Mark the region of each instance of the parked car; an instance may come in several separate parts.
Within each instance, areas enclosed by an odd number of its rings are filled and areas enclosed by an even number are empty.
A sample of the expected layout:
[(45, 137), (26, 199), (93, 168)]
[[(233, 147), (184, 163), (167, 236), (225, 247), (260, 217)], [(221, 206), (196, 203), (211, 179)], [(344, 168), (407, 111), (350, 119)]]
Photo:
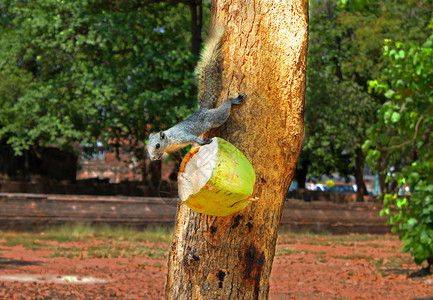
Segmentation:
[(339, 185), (341, 184), (333, 186), (329, 190), (329, 192), (342, 193), (356, 193), (356, 191), (353, 185), (348, 185), (350, 184), (344, 185)]
[(325, 184), (319, 183), (307, 182), (305, 186), (307, 190), (312, 191), (327, 191), (330, 189)]
[(289, 191), (293, 191), (297, 189), (298, 189), (298, 183), (296, 182), (292, 182), (289, 188)]
[(317, 183), (316, 186), (316, 191), (321, 191), (326, 192), (324, 191), (329, 191), (329, 187), (327, 185), (319, 183)]
[(314, 191), (316, 190), (316, 186), (315, 183), (311, 182), (306, 182), (305, 185), (305, 189), (310, 191)]

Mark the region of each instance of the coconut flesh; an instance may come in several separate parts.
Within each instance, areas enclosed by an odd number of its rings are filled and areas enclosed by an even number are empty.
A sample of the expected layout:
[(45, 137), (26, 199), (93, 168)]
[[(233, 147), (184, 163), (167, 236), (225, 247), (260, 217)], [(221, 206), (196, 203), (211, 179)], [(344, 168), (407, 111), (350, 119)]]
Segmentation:
[(221, 216), (229, 215), (246, 207), (249, 203), (249, 198), (253, 190), (255, 179), (255, 173), (253, 168), (249, 161), (240, 151), (227, 141), (219, 138), (213, 138), (210, 144), (193, 148), (184, 158), (180, 167), (178, 178), (178, 187), (180, 200), (193, 210), (210, 215)]

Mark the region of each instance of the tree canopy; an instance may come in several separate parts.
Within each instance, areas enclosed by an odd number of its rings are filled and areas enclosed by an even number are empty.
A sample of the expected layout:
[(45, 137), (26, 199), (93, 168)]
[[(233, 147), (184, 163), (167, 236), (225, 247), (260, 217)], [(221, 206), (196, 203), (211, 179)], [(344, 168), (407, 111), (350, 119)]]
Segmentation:
[(306, 138), (304, 154), (308, 156), (311, 163), (309, 171), (311, 175), (315, 175), (337, 171), (344, 175), (353, 174), (353, 168), (362, 168), (364, 161), (364, 155), (361, 148), (367, 138), (366, 129), (376, 122), (375, 112), (385, 100), (381, 93), (369, 93), (368, 81), (380, 75), (382, 69), (389, 67), (389, 62), (381, 54), (385, 39), (392, 39), (402, 41), (422, 41), (428, 34), (424, 29), (428, 24), (433, 8), (425, 1), (407, 1), (398, 3), (389, 0), (375, 1), (310, 1), (310, 36), (309, 45), (307, 102), (306, 107)]
[(97, 139), (105, 142), (122, 138), (137, 142), (144, 139), (148, 132), (155, 128), (172, 125), (195, 105), (195, 86), (193, 72), (195, 58), (190, 52), (190, 17), (188, 7), (169, 3), (147, 4), (141, 1), (126, 1), (110, 2), (97, 0), (81, 1), (61, 1), (44, 0), (35, 2), (19, 1), (7, 1), (0, 5), (2, 12), (0, 27), (0, 140), (11, 145), (17, 154), (34, 146), (39, 147), (54, 145), (69, 149), (77, 142), (95, 143)]

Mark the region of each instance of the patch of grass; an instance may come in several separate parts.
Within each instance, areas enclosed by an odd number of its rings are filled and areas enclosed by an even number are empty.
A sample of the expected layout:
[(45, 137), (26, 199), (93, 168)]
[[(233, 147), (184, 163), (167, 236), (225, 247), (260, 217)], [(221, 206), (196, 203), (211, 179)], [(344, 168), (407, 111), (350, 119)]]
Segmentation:
[(50, 227), (45, 231), (41, 233), (41, 237), (48, 240), (61, 242), (78, 241), (85, 239), (95, 234), (96, 227), (88, 223), (66, 223), (66, 224)]
[(49, 257), (60, 257), (84, 259), (91, 258), (128, 258), (138, 256), (146, 256), (157, 259), (165, 259), (169, 248), (160, 246), (151, 246), (141, 243), (131, 242), (133, 243), (116, 242), (112, 243), (104, 242), (100, 242), (96, 245), (86, 246), (58, 247), (52, 249), (53, 253)]
[(276, 256), (293, 255), (291, 254), (298, 253), (313, 254), (317, 256), (318, 257), (322, 257), (326, 255), (328, 253), (325, 251), (315, 251), (301, 250), (289, 247), (280, 247), (276, 249)]
[(405, 256), (399, 255), (395, 255), (389, 256), (385, 258), (377, 258), (377, 257), (354, 253), (349, 255), (336, 255), (331, 257), (338, 259), (356, 260), (363, 259), (369, 262), (378, 270), (385, 269), (383, 268), (390, 269), (395, 269), (412, 264), (413, 260), (409, 255)]
[[(285, 230), (286, 231), (280, 231), (278, 238), (278, 243), (282, 244), (285, 243), (300, 243), (308, 245), (334, 246), (344, 246), (369, 247), (374, 247), (378, 248), (381, 247), (385, 248), (386, 246), (375, 243), (379, 240), (383, 240), (385, 236), (381, 235), (359, 234), (338, 235), (334, 235), (326, 232), (319, 233), (315, 233), (306, 231), (302, 232), (293, 232)], [(355, 242), (362, 242), (366, 244), (355, 244)], [(395, 237), (389, 236), (386, 238), (393, 238)]]
[(294, 253), (299, 253), (303, 252), (303, 251), (289, 247), (281, 247), (276, 249), (276, 256), (283, 255), (290, 255)]
[(380, 270), (382, 272), (384, 268), (385, 269), (400, 269), (412, 264), (413, 264), (413, 259), (411, 256), (407, 255), (393, 255), (386, 258), (377, 258), (372, 261), (373, 264), (375, 268)]
[[(102, 242), (103, 247), (114, 247), (109, 243), (118, 242), (119, 251), (114, 251), (114, 255), (118, 257), (127, 242), (132, 243), (129, 248), (137, 247), (140, 250), (140, 243), (154, 243), (153, 250), (163, 244), (166, 249), (171, 240), (172, 234), (172, 230), (168, 228), (155, 226), (146, 228), (141, 230), (135, 228), (124, 226), (113, 226), (105, 224), (98, 225), (94, 225), (87, 223), (76, 223), (50, 227), (42, 232), (26, 232), (0, 231), (2, 237), (1, 246), (10, 247), (21, 245), (28, 250), (50, 250), (58, 252), (58, 245), (52, 242), (60, 243), (75, 242), (89, 242), (97, 240)], [(91, 255), (103, 257), (109, 255), (101, 252), (95, 252)], [(79, 256), (71, 249), (67, 255), (73, 257)], [(151, 251), (147, 251), (142, 250), (141, 253), (149, 253), (149, 255), (156, 255)], [(87, 249), (79, 249), (85, 251)], [(148, 246), (146, 248), (153, 248)]]
[(357, 247), (369, 247), (378, 249), (381, 248), (387, 248), (387, 246), (385, 245), (380, 244), (376, 243), (365, 243), (363, 244), (357, 244)]
[(153, 226), (140, 230), (136, 228), (125, 226), (114, 226), (107, 224), (102, 224), (94, 225), (87, 223), (80, 223), (76, 224), (66, 224), (49, 228), (46, 232), (46, 237), (51, 240), (64, 241), (75, 241), (99, 238), (105, 238), (125, 240), (131, 240), (151, 242), (170, 242), (171, 240), (172, 230), (165, 227)]
[(38, 238), (38, 237), (28, 233), (24, 233), (26, 234), (4, 234), (3, 239), (4, 237), (4, 241), (0, 243), (0, 245), (7, 247), (22, 246), (26, 249), (34, 251), (39, 250), (45, 249), (46, 245), (47, 246), (45, 242), (39, 239)]
[(373, 258), (369, 256), (361, 254), (353, 253), (355, 254), (343, 255), (337, 255), (331, 256), (336, 259), (354, 260), (364, 259), (368, 261), (371, 261)]

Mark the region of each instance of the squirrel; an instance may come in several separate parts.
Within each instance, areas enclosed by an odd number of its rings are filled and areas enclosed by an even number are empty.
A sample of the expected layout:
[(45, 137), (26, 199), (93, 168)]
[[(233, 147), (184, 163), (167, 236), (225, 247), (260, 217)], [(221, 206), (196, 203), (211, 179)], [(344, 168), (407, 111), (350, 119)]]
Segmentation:
[(202, 52), (201, 59), (196, 68), (196, 74), (198, 85), (198, 101), (200, 108), (188, 118), (169, 129), (158, 133), (151, 133), (149, 137), (148, 150), (149, 156), (151, 160), (160, 160), (165, 151), (180, 161), (181, 159), (179, 150), (192, 143), (196, 143), (200, 145), (205, 145), (211, 143), (213, 139), (207, 139), (201, 140), (198, 136), (209, 130), (220, 126), (226, 122), (230, 114), (232, 104), (241, 104), (246, 97), (246, 94), (240, 94), (235, 98), (230, 98), (224, 101), (218, 108), (214, 108), (219, 94), (222, 87), (222, 59), (221, 50), (224, 32), (222, 27), (213, 30), (210, 34), (205, 46), (204, 52)]

